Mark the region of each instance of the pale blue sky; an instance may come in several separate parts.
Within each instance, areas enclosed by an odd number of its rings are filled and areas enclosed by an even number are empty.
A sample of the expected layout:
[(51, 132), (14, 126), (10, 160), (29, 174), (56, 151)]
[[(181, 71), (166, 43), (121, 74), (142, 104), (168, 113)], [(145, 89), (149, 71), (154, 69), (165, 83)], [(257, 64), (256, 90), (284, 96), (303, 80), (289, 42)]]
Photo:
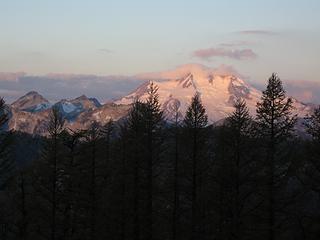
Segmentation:
[[(195, 1), (181, 0), (76, 0), (0, 0), (0, 72), (24, 71), (31, 74), (44, 74), (52, 72), (67, 73), (87, 73), (103, 75), (116, 74), (132, 74), (169, 69), (185, 63), (196, 62), (215, 67), (221, 64), (232, 65), (242, 74), (257, 82), (264, 81), (273, 71), (278, 72), (283, 79), (296, 80), (320, 81), (319, 65), (320, 41), (320, 0), (219, 0), (199, 0)], [(256, 57), (238, 57), (232, 53), (248, 48)], [(198, 49), (209, 50), (213, 55), (205, 58), (194, 54)], [(222, 50), (228, 56), (215, 55), (217, 49)]]

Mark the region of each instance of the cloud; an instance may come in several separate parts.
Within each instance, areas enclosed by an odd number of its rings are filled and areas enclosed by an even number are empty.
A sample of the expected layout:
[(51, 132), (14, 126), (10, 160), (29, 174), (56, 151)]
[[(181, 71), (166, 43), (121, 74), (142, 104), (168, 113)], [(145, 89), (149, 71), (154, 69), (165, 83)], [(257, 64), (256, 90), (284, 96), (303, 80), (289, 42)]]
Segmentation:
[(222, 48), (208, 48), (206, 49), (201, 49), (197, 50), (192, 53), (192, 56), (208, 61), (215, 57), (226, 57), (238, 60), (250, 59), (254, 59), (257, 58), (257, 54), (250, 49), (240, 49), (242, 50), (236, 49), (234, 50)]
[(99, 52), (107, 54), (111, 54), (115, 52), (114, 51), (106, 48), (105, 48), (98, 49)]
[(126, 76), (102, 76), (90, 75), (68, 74), (50, 74), (43, 76), (35, 76), (23, 75), (12, 80), (11, 74), (0, 74), (0, 96), (4, 97), (7, 102), (9, 103), (28, 92), (35, 90), (51, 101), (57, 101), (64, 98), (74, 98), (84, 94), (90, 97), (96, 97), (99, 101), (103, 102), (121, 97), (127, 94), (145, 81)]
[(235, 33), (246, 35), (276, 35), (277, 33), (272, 31), (262, 30), (246, 30), (242, 31), (239, 31)]
[(224, 47), (230, 47), (245, 46), (252, 44), (247, 41), (236, 41), (238, 42), (224, 43), (220, 43), (219, 46)]
[(214, 70), (215, 74), (220, 75), (233, 75), (242, 79), (247, 79), (250, 77), (243, 75), (236, 70), (232, 65), (221, 64), (221, 65), (216, 68), (214, 68)]

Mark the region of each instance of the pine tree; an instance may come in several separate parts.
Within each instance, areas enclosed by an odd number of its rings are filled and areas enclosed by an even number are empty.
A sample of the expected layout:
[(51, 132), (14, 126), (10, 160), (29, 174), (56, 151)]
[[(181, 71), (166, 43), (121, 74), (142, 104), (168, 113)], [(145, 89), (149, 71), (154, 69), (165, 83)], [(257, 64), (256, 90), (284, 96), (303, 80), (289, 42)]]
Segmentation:
[(201, 101), (200, 96), (197, 92), (193, 97), (191, 103), (186, 112), (184, 120), (184, 129), (190, 133), (191, 149), (192, 178), (191, 191), (191, 229), (191, 239), (195, 240), (199, 238), (198, 234), (199, 222), (199, 210), (200, 206), (198, 204), (198, 193), (200, 186), (198, 182), (200, 176), (199, 172), (199, 160), (200, 162), (199, 149), (203, 133), (203, 129), (207, 126), (208, 122), (208, 118), (206, 114), (206, 111)]
[(143, 141), (145, 130), (145, 123), (144, 114), (143, 114), (146, 110), (146, 104), (136, 99), (131, 109), (126, 123), (127, 125), (127, 130), (128, 144), (130, 148), (131, 161), (130, 168), (132, 174), (133, 180), (133, 186), (132, 190), (133, 196), (133, 204), (132, 208), (133, 222), (133, 240), (139, 240), (141, 237), (141, 216), (140, 211), (141, 205), (140, 206), (141, 198), (141, 191), (140, 187), (141, 183), (141, 175), (140, 171), (142, 163), (142, 159), (145, 151), (144, 140)]
[(98, 143), (101, 138), (100, 127), (97, 122), (93, 122), (90, 127), (86, 132), (85, 136), (87, 145), (88, 143), (89, 157), (90, 164), (89, 167), (89, 197), (89, 237), (90, 240), (95, 240), (97, 236), (96, 237), (97, 227), (97, 219), (96, 215), (98, 214), (97, 209), (97, 192), (98, 188), (97, 183), (98, 173), (97, 175), (98, 163), (98, 159), (97, 155), (98, 147)]
[(307, 162), (304, 161), (304, 165), (302, 169), (304, 170), (304, 175), (306, 176), (306, 180), (304, 182), (311, 190), (319, 194), (320, 194), (320, 187), (319, 183), (320, 177), (320, 163), (319, 159), (320, 155), (320, 105), (312, 112), (311, 116), (308, 116), (304, 119), (306, 120), (305, 125), (306, 132), (312, 137), (311, 141), (307, 141)]
[(147, 140), (147, 225), (146, 227), (147, 231), (147, 239), (153, 240), (153, 221), (154, 223), (153, 214), (153, 176), (154, 178), (153, 170), (155, 162), (155, 156), (160, 152), (156, 152), (156, 148), (160, 149), (159, 148), (158, 142), (159, 133), (161, 129), (163, 122), (163, 113), (159, 102), (158, 87), (151, 82), (150, 86), (148, 90), (148, 97), (146, 103), (146, 113), (145, 115)]
[(120, 137), (119, 141), (121, 154), (120, 177), (120, 199), (121, 203), (120, 224), (120, 240), (125, 240), (126, 232), (126, 224), (127, 220), (126, 207), (126, 191), (127, 171), (127, 151), (128, 147), (127, 146), (129, 142), (128, 135), (128, 128), (126, 124), (120, 126)]
[(12, 174), (15, 168), (15, 164), (10, 155), (10, 150), (13, 142), (12, 133), (11, 131), (7, 132), (5, 128), (8, 121), (8, 112), (6, 108), (5, 102), (2, 97), (1, 99), (0, 97), (0, 190), (4, 188), (5, 186), (7, 181)]
[(112, 134), (114, 130), (114, 123), (112, 119), (110, 119), (105, 125), (101, 127), (100, 132), (101, 136), (104, 140), (105, 152), (105, 160), (104, 164), (105, 170), (104, 169), (105, 174), (104, 179), (105, 181), (108, 177), (108, 174), (110, 169), (108, 169), (108, 165), (110, 165), (111, 157), (112, 159), (111, 152), (111, 140)]
[(57, 239), (57, 224), (58, 200), (57, 196), (58, 196), (60, 176), (59, 165), (59, 150), (60, 136), (64, 129), (64, 120), (61, 115), (57, 108), (53, 108), (51, 112), (49, 117), (49, 121), (47, 130), (49, 135), (48, 139), (46, 157), (50, 165), (51, 171), (51, 230), (51, 240)]
[(78, 159), (80, 150), (81, 140), (83, 137), (83, 131), (68, 129), (70, 130), (62, 132), (62, 138), (63, 144), (66, 149), (66, 154), (63, 166), (65, 173), (63, 196), (65, 205), (65, 209), (63, 210), (64, 218), (64, 238), (69, 239), (74, 239), (78, 229), (77, 230), (76, 222), (80, 223), (79, 218), (80, 218), (79, 209), (79, 199), (80, 195), (79, 178), (81, 178), (79, 168), (79, 163)]
[(59, 203), (61, 199), (64, 176), (64, 171), (61, 167), (62, 159), (62, 148), (61, 135), (64, 130), (64, 121), (58, 109), (54, 107), (49, 114), (49, 121), (47, 125), (47, 135), (43, 143), (44, 146), (41, 152), (40, 160), (33, 162), (34, 166), (32, 170), (32, 187), (37, 194), (34, 197), (35, 201), (30, 202), (37, 205), (37, 209), (34, 214), (39, 214), (38, 216), (37, 223), (39, 227), (39, 235), (47, 235), (51, 240), (55, 240), (61, 237), (62, 233), (59, 228), (61, 219), (59, 208)]
[(246, 168), (246, 174), (248, 174), (248, 170), (249, 168), (247, 159), (245, 159), (245, 153), (248, 149), (248, 140), (251, 136), (253, 120), (249, 113), (249, 110), (244, 99), (237, 99), (234, 105), (235, 110), (232, 113), (226, 120), (226, 124), (229, 129), (230, 142), (229, 146), (228, 146), (232, 153), (231, 178), (233, 193), (232, 200), (234, 204), (231, 208), (233, 217), (232, 232), (231, 232), (235, 239), (241, 239), (241, 213), (244, 204), (242, 200), (243, 193), (240, 188), (246, 183), (244, 177), (244, 173), (243, 168)]
[(320, 106), (318, 106), (314, 111), (312, 115), (305, 118), (306, 121), (305, 126), (306, 129), (308, 134), (310, 134), (315, 141), (320, 142)]
[(179, 182), (179, 152), (178, 148), (179, 144), (179, 137), (180, 123), (179, 119), (180, 115), (179, 108), (179, 104), (176, 102), (174, 105), (174, 127), (173, 125), (174, 133), (174, 151), (173, 172), (173, 202), (172, 223), (172, 239), (175, 240), (178, 238), (178, 226), (180, 221), (179, 220), (180, 197)]
[(268, 236), (270, 240), (275, 240), (275, 225), (276, 227), (275, 218), (275, 173), (277, 164), (276, 161), (276, 157), (277, 145), (284, 141), (292, 133), (297, 117), (292, 115), (293, 105), (292, 98), (287, 98), (280, 79), (274, 72), (270, 78), (269, 77), (267, 88), (262, 94), (261, 101), (257, 103), (257, 114), (256, 119), (261, 136), (267, 141), (267, 157), (268, 181), (267, 186), (268, 190)]

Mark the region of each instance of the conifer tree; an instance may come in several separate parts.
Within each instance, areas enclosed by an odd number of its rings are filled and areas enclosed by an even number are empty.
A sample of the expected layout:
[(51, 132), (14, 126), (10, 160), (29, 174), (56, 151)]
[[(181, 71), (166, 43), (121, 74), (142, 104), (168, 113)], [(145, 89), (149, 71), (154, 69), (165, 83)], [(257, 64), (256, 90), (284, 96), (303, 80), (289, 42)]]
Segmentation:
[(79, 173), (80, 171), (79, 166), (80, 168), (79, 158), (78, 160), (80, 150), (81, 140), (83, 137), (83, 131), (77, 130), (70, 130), (62, 132), (62, 137), (63, 145), (65, 146), (66, 154), (64, 161), (63, 166), (65, 173), (64, 187), (63, 194), (64, 205), (65, 209), (63, 210), (64, 218), (64, 229), (63, 233), (65, 239), (74, 239), (78, 229), (76, 223), (79, 222), (80, 217), (79, 210), (79, 199), (81, 190), (80, 186), (79, 181), (81, 177)]
[(308, 134), (310, 134), (315, 141), (320, 142), (320, 106), (318, 106), (314, 111), (312, 115), (305, 118), (306, 121), (305, 126)]
[(7, 132), (5, 128), (8, 121), (8, 112), (6, 108), (5, 102), (2, 97), (1, 99), (0, 97), (0, 190), (4, 188), (8, 179), (13, 172), (15, 168), (15, 164), (10, 155), (10, 148), (12, 144), (12, 132)]
[(274, 72), (270, 78), (269, 77), (267, 88), (262, 94), (261, 101), (257, 103), (257, 113), (256, 120), (258, 124), (258, 128), (261, 135), (266, 141), (267, 145), (267, 172), (268, 181), (267, 179), (268, 209), (268, 234), (269, 240), (275, 240), (275, 230), (276, 225), (275, 218), (275, 176), (277, 164), (276, 160), (277, 146), (287, 138), (292, 132), (297, 119), (295, 115), (292, 114), (293, 106), (293, 102), (291, 98), (287, 98), (280, 79)]
[(138, 100), (136, 100), (133, 104), (128, 117), (127, 122), (127, 130), (128, 144), (130, 148), (131, 156), (130, 172), (132, 173), (133, 182), (133, 186), (132, 190), (133, 198), (132, 212), (133, 218), (132, 220), (133, 224), (133, 240), (139, 240), (141, 237), (141, 203), (141, 188), (140, 190), (141, 182), (141, 175), (140, 171), (142, 164), (142, 160), (144, 153), (144, 143), (143, 139), (144, 135), (144, 127), (145, 125), (143, 112), (147, 111), (146, 110), (146, 104)]
[(64, 120), (59, 112), (57, 108), (53, 108), (50, 114), (50, 118), (47, 130), (48, 130), (49, 135), (46, 156), (50, 164), (51, 170), (51, 185), (52, 183), (51, 196), (51, 240), (57, 239), (57, 224), (56, 220), (58, 209), (58, 197), (57, 199), (59, 188), (59, 180), (60, 175), (59, 166), (59, 148), (60, 136), (64, 129)]
[(173, 202), (172, 223), (172, 239), (175, 240), (178, 238), (178, 234), (179, 216), (180, 193), (179, 184), (179, 137), (180, 123), (179, 119), (180, 115), (179, 108), (179, 104), (176, 102), (173, 107), (174, 113), (174, 127), (173, 125), (174, 133), (174, 151), (173, 172)]
[(105, 160), (106, 164), (109, 164), (110, 160), (110, 157), (111, 139), (114, 128), (114, 123), (112, 119), (111, 119), (103, 126), (102, 126), (100, 131), (102, 136), (105, 141), (105, 153), (106, 151)]
[[(229, 129), (230, 143), (228, 147), (231, 151), (232, 164), (231, 167), (231, 179), (233, 191), (232, 197), (233, 203), (231, 208), (233, 217), (232, 231), (230, 231), (235, 239), (241, 239), (241, 213), (244, 204), (242, 200), (244, 194), (241, 187), (246, 183), (244, 177), (244, 173), (243, 168), (247, 168), (245, 172), (247, 176), (249, 167), (247, 158), (245, 160), (245, 154), (248, 149), (248, 140), (251, 136), (253, 120), (249, 113), (249, 110), (244, 99), (237, 99), (234, 105), (235, 110), (231, 114), (226, 120), (226, 124)], [(249, 195), (247, 192), (245, 194)]]
[(201, 101), (200, 95), (197, 92), (193, 97), (191, 103), (186, 112), (184, 120), (184, 126), (185, 130), (189, 133), (191, 146), (191, 157), (190, 155), (191, 163), (192, 174), (191, 193), (191, 240), (195, 240), (199, 238), (198, 234), (199, 222), (200, 218), (199, 213), (198, 196), (200, 187), (198, 182), (200, 175), (200, 170), (199, 165), (200, 157), (199, 155), (200, 151), (200, 147), (202, 143), (203, 133), (203, 129), (207, 126), (208, 122), (208, 118), (206, 114), (206, 111)]
[(97, 171), (98, 167), (98, 158), (97, 154), (99, 141), (101, 138), (100, 127), (97, 122), (93, 122), (90, 127), (86, 132), (85, 137), (88, 145), (89, 155), (88, 153), (90, 165), (89, 166), (89, 203), (89, 240), (95, 240), (97, 236), (96, 237), (97, 227), (97, 219), (96, 215), (98, 215), (97, 208), (98, 204), (97, 199), (97, 192), (98, 188), (97, 183), (98, 175)]
[(39, 234), (44, 235), (48, 235), (48, 239), (55, 240), (62, 236), (62, 230), (59, 228), (61, 219), (59, 208), (59, 203), (61, 199), (61, 195), (63, 186), (64, 172), (61, 167), (62, 159), (62, 148), (61, 135), (64, 130), (64, 121), (58, 109), (54, 107), (49, 114), (49, 121), (47, 127), (47, 135), (44, 140), (44, 144), (39, 161), (34, 162), (33, 175), (34, 178), (32, 187), (37, 194), (37, 203), (39, 212), (36, 213), (45, 218), (44, 222), (41, 218), (37, 223), (39, 226)]
[(146, 138), (147, 148), (147, 207), (147, 227), (146, 225), (147, 233), (147, 239), (153, 240), (153, 221), (154, 223), (153, 214), (153, 187), (154, 189), (153, 180), (154, 177), (153, 170), (155, 162), (155, 157), (160, 153), (155, 150), (159, 148), (159, 133), (161, 129), (163, 122), (163, 113), (159, 101), (158, 88), (152, 81), (148, 90), (148, 97), (146, 103), (146, 111), (145, 116), (146, 130), (147, 140)]
[(320, 177), (320, 121), (320, 106), (318, 106), (311, 115), (306, 117), (305, 128), (308, 134), (313, 138), (308, 142), (307, 147), (307, 161), (304, 165), (303, 169), (307, 179), (303, 181), (311, 190), (319, 194), (320, 194), (320, 183), (319, 185)]

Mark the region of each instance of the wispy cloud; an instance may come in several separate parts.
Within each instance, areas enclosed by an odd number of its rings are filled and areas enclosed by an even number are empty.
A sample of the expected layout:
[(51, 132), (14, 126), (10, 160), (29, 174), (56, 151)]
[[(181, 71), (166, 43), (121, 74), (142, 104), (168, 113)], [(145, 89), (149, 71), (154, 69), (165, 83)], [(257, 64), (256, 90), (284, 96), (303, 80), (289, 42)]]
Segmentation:
[(247, 41), (237, 41), (235, 42), (230, 42), (220, 43), (219, 46), (224, 47), (232, 47), (247, 46), (253, 44)]
[(230, 75), (230, 74), (241, 78), (243, 79), (247, 79), (250, 77), (241, 74), (236, 68), (235, 70), (235, 67), (231, 65), (222, 64), (216, 68), (214, 68), (214, 70), (215, 74), (222, 75)]
[(236, 33), (244, 35), (276, 35), (277, 33), (273, 31), (263, 30), (243, 30), (245, 31), (240, 31), (236, 32)]
[(203, 60), (210, 61), (212, 58), (217, 57), (226, 57), (238, 60), (253, 59), (257, 58), (257, 54), (251, 49), (234, 49), (234, 50), (223, 48), (219, 47), (221, 48), (213, 48), (201, 49), (197, 50), (192, 53), (192, 56), (199, 58)]
[(106, 48), (102, 48), (98, 49), (99, 52), (107, 54), (111, 54), (115, 52), (114, 51)]

